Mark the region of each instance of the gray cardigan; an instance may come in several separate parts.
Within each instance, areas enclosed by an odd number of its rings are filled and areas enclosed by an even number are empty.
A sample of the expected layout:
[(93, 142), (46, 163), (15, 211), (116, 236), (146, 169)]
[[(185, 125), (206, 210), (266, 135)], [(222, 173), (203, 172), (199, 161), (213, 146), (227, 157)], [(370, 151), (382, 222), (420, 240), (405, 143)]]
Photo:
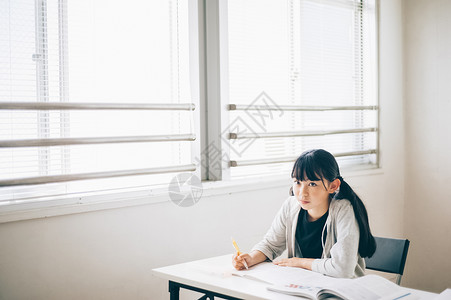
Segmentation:
[[(347, 278), (351, 278), (363, 276), (365, 271), (365, 263), (358, 253), (359, 239), (359, 229), (357, 221), (354, 214), (353, 208), (349, 200), (343, 199), (340, 200), (332, 199), (329, 208), (329, 214), (322, 232), (327, 227), (327, 233), (325, 242), (323, 246), (323, 251), (321, 259), (315, 259), (312, 264), (312, 270), (329, 276)], [(302, 257), (302, 253), (297, 245), (295, 238), (298, 216), (301, 206), (293, 195), (286, 200), (274, 219), (270, 228), (261, 242), (254, 246), (252, 250), (259, 250), (272, 260), (281, 255), (283, 251), (288, 248), (288, 258), (297, 257)]]

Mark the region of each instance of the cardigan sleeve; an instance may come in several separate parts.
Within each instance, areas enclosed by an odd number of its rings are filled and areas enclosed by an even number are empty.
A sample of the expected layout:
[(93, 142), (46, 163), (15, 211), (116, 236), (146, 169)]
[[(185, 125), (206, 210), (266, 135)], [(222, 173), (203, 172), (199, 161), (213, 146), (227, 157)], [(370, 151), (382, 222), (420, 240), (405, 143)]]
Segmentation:
[(315, 259), (312, 264), (312, 270), (330, 276), (344, 278), (349, 278), (353, 277), (358, 260), (359, 239), (360, 235), (358, 224), (354, 214), (353, 208), (350, 202), (345, 200), (339, 200), (342, 201), (346, 201), (346, 205), (341, 206), (337, 212), (336, 219), (336, 241), (330, 249), (330, 258)]
[(262, 240), (257, 244), (253, 247), (251, 251), (258, 250), (264, 254), (268, 258), (272, 260), (281, 255), (286, 248), (287, 241), (286, 240), (286, 230), (287, 218), (289, 214), (290, 202), (290, 197), (284, 203), (278, 212), (273, 221), (269, 229)]

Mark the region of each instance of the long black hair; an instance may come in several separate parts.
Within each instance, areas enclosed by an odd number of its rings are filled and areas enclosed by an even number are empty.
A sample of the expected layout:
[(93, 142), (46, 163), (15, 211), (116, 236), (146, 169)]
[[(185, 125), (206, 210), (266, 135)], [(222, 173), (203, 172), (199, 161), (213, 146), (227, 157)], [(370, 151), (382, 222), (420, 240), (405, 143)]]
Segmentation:
[[(338, 165), (333, 155), (325, 150), (321, 149), (314, 149), (303, 152), (295, 162), (292, 170), (291, 177), (301, 181), (307, 180), (316, 181), (321, 180), (325, 188), (324, 179), (331, 182), (338, 178), (341, 182), (338, 193), (331, 195), (335, 200), (345, 199), (349, 200), (352, 205), (356, 219), (358, 223), (360, 232), (359, 247), (358, 251), (361, 257), (371, 257), (374, 253), (376, 249), (376, 243), (369, 226), (368, 216), (367, 211), (362, 201), (348, 184), (341, 177)], [(292, 187), (289, 194), (293, 195)]]

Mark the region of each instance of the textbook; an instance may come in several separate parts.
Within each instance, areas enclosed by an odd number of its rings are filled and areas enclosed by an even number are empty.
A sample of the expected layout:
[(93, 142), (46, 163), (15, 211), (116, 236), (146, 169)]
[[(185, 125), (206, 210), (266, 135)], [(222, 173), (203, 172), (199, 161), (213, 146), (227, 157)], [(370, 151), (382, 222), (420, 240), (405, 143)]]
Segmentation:
[(277, 285), (271, 285), (267, 287), (268, 290), (280, 293), (297, 296), (308, 299), (315, 300), (330, 299), (355, 300), (375, 300), (379, 299), (388, 300), (400, 299), (405, 300), (420, 299), (414, 295), (407, 289), (403, 288), (388, 280), (378, 275), (367, 275), (353, 279), (340, 279), (336, 278), (325, 282), (319, 281), (311, 281), (304, 283)]
[(355, 300), (375, 300), (379, 299), (388, 300), (400, 299), (407, 300), (420, 299), (408, 290), (403, 288), (379, 275), (368, 275), (354, 279), (336, 278), (300, 268), (277, 266), (270, 262), (264, 262), (248, 268), (250, 270), (233, 271), (232, 275), (262, 282), (268, 284), (267, 290), (280, 293), (292, 295), (314, 300), (330, 299)]

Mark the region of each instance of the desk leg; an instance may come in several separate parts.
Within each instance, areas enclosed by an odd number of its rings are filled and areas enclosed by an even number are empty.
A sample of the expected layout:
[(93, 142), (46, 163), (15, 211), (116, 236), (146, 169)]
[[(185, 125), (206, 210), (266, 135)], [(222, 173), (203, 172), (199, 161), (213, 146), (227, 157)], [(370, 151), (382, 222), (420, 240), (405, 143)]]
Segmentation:
[(181, 288), (197, 292), (204, 294), (199, 300), (214, 300), (216, 296), (217, 297), (221, 298), (221, 299), (234, 300), (243, 300), (243, 299), (230, 296), (214, 292), (191, 286), (180, 283), (169, 281), (170, 300), (179, 300), (179, 293)]
[(179, 300), (179, 296), (180, 288), (179, 284), (175, 283), (176, 282), (169, 281), (169, 288), (170, 296), (170, 300)]

